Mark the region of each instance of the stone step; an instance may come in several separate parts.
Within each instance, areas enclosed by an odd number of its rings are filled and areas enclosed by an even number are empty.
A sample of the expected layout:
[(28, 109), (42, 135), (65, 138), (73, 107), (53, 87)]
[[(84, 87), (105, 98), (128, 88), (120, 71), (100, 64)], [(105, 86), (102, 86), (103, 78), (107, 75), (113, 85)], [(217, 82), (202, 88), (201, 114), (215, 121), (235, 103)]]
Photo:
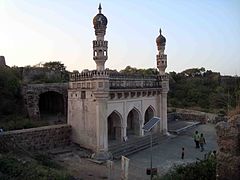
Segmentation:
[[(116, 147), (113, 149), (110, 148), (109, 151), (115, 153), (120, 152), (118, 151), (123, 151), (127, 149), (132, 147), (136, 147), (146, 144), (150, 144), (150, 136), (149, 138), (141, 140), (141, 141), (134, 142), (120, 145), (117, 149)], [(158, 140), (158, 137), (153, 137), (153, 142)]]
[(58, 153), (58, 157), (64, 158), (68, 158), (74, 156), (74, 153), (72, 152), (67, 152), (69, 153), (59, 154)]
[[(114, 159), (118, 159), (121, 158), (122, 154), (123, 156), (127, 156), (129, 155), (150, 147), (150, 135), (146, 135), (146, 136), (141, 137), (134, 140), (133, 140), (115, 145), (111, 147), (109, 147), (109, 150), (112, 154)], [(153, 146), (159, 144), (159, 142), (165, 138), (167, 137), (165, 136), (163, 136), (153, 135), (152, 144)]]
[[(123, 156), (128, 156), (135, 153), (148, 148), (150, 147), (150, 143), (148, 144), (144, 144), (140, 146), (129, 148), (131, 149), (126, 149), (128, 150), (120, 153), (117, 153), (113, 155), (114, 159), (120, 159), (122, 155)], [(153, 146), (157, 145), (159, 143), (157, 142), (153, 142), (152, 145)]]
[[(126, 142), (122, 142), (117, 144), (112, 145), (109, 147), (109, 151), (114, 151), (122, 147), (125, 147), (129, 145), (135, 144), (141, 142), (143, 142), (145, 140), (150, 140), (150, 135), (145, 135), (147, 136), (137, 137), (139, 138), (130, 139)], [(153, 137), (154, 139), (154, 136)]]
[(72, 153), (72, 150), (70, 148), (64, 149), (66, 148), (56, 148), (58, 149), (53, 149), (49, 151), (49, 154), (53, 155), (57, 155), (64, 154)]

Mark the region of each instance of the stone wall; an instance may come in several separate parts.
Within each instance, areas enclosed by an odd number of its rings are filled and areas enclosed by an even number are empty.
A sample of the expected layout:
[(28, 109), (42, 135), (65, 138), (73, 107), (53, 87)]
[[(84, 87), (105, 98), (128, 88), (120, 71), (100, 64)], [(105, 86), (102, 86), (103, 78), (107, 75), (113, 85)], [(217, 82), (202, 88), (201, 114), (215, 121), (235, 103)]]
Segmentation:
[(220, 180), (229, 180), (240, 179), (240, 115), (238, 115), (233, 117), (227, 122), (222, 122), (218, 123), (216, 127), (217, 133), (217, 141), (219, 148), (217, 155), (217, 179)]
[(0, 151), (19, 150), (29, 150), (27, 151), (43, 150), (52, 149), (58, 147), (62, 147), (70, 144), (71, 142), (70, 138), (71, 132), (71, 126), (64, 124), (62, 125), (57, 125), (34, 128), (19, 130), (9, 131), (0, 133)]
[(168, 113), (168, 121), (178, 120), (193, 121), (197, 121), (203, 123), (203, 124), (207, 122), (207, 116), (204, 114), (194, 114), (186, 113), (174, 112), (172, 113)]
[(204, 112), (190, 109), (184, 109), (180, 108), (168, 107), (168, 112), (174, 112), (182, 114), (194, 114), (194, 115), (202, 117), (205, 116), (207, 121), (211, 123), (216, 123), (216, 122), (215, 118), (219, 116), (217, 114)]

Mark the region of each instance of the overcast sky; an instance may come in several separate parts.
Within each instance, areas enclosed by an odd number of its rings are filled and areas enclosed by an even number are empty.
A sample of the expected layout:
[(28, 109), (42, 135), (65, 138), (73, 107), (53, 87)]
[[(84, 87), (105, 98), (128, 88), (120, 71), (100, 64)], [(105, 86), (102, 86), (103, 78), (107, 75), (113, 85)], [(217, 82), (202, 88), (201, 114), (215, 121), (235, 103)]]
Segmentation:
[[(168, 56), (168, 63), (167, 72), (171, 71), (180, 72), (188, 68), (193, 68), (204, 67), (221, 73), (227, 75), (240, 75), (240, 0), (102, 0), (102, 12), (108, 19), (108, 24), (105, 39), (110, 42), (108, 50), (109, 56), (104, 67), (119, 70), (124, 68), (128, 65), (139, 68), (149, 68), (156, 67), (156, 59), (157, 49), (155, 40), (159, 33), (159, 28), (162, 27), (162, 34), (167, 38), (166, 49), (166, 53)], [(0, 0), (0, 55), (5, 56), (7, 64), (11, 66), (15, 65), (19, 66), (34, 65), (40, 62), (56, 61), (60, 61), (66, 65), (68, 70), (95, 69), (95, 63), (92, 57), (92, 41), (95, 37), (92, 21), (93, 17), (98, 13), (98, 5), (100, 1), (88, 0)]]

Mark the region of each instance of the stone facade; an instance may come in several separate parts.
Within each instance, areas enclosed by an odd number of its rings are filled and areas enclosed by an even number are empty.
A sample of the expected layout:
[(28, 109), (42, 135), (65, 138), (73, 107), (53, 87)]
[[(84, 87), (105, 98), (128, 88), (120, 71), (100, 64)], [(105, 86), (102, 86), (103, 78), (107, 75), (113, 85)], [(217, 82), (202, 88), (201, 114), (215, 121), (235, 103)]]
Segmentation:
[[(40, 114), (39, 103), (41, 94), (43, 94), (49, 92), (53, 92), (58, 94), (62, 96), (63, 104), (63, 113), (66, 117), (67, 113), (67, 95), (68, 95), (67, 91), (68, 87), (68, 83), (50, 83), (46, 84), (28, 84), (22, 87), (22, 93), (24, 100), (24, 104), (27, 110), (28, 114), (31, 119), (40, 119)], [(54, 105), (57, 106), (57, 105), (58, 104)]]
[(0, 151), (22, 150), (34, 151), (37, 150), (45, 150), (52, 149), (58, 147), (63, 147), (69, 145), (70, 145), (71, 141), (70, 142), (71, 128), (69, 125), (63, 124), (65, 125), (58, 125), (27, 129), (10, 131), (0, 133)]
[(221, 122), (216, 125), (218, 139), (217, 140), (219, 148), (218, 152), (217, 153), (217, 179), (220, 180), (231, 180), (240, 179), (240, 115), (238, 115), (233, 117), (227, 122)]
[(167, 64), (167, 55), (164, 54), (166, 39), (162, 36), (161, 31), (156, 40), (158, 51), (156, 58), (159, 74), (154, 76), (128, 75), (105, 69), (105, 62), (108, 58), (108, 42), (104, 40), (107, 26), (107, 20), (101, 11), (102, 9), (100, 5), (98, 14), (94, 17), (93, 21), (96, 38), (93, 42), (93, 58), (96, 64), (96, 70), (90, 71), (86, 70), (80, 73), (71, 73), (68, 92), (68, 122), (72, 127), (72, 140), (84, 147), (91, 149), (96, 152), (108, 151), (109, 144), (113, 143), (117, 143), (130, 138), (145, 135), (141, 127), (154, 116), (160, 117), (161, 121), (157, 128), (153, 131), (160, 133), (167, 133), (167, 95), (169, 87), (169, 78), (165, 71)]

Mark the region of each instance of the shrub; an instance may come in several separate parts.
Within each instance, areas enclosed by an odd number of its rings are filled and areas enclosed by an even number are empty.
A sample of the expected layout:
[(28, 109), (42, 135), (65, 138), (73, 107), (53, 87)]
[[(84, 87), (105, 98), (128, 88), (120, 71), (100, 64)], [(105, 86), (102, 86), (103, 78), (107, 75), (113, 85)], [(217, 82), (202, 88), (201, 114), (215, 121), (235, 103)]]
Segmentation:
[(61, 169), (61, 171), (57, 169), (50, 167), (46, 165), (39, 164), (38, 161), (36, 162), (32, 161), (34, 160), (29, 160), (27, 161), (22, 158), (15, 156), (17, 155), (9, 154), (5, 154), (4, 156), (0, 156), (0, 179), (13, 179), (20, 180), (24, 179), (45, 180), (51, 179), (54, 180), (66, 180), (71, 179), (70, 175)]
[(38, 163), (44, 166), (46, 166), (52, 168), (58, 168), (58, 169), (62, 167), (59, 165), (55, 162), (54, 162), (50, 156), (46, 154), (40, 154), (38, 153), (34, 155), (34, 159), (38, 161)]
[(12, 130), (24, 129), (36, 127), (48, 125), (48, 123), (44, 121), (41, 121), (31, 120), (23, 116), (19, 115), (11, 115), (3, 117), (2, 117), (0, 121), (0, 127), (4, 129), (5, 131)]
[(159, 178), (156, 178), (156, 180), (215, 180), (216, 178), (216, 157), (211, 155), (208, 155), (208, 158), (203, 160), (200, 160), (194, 163), (191, 163), (186, 165), (182, 165), (174, 166), (168, 173), (163, 176)]

